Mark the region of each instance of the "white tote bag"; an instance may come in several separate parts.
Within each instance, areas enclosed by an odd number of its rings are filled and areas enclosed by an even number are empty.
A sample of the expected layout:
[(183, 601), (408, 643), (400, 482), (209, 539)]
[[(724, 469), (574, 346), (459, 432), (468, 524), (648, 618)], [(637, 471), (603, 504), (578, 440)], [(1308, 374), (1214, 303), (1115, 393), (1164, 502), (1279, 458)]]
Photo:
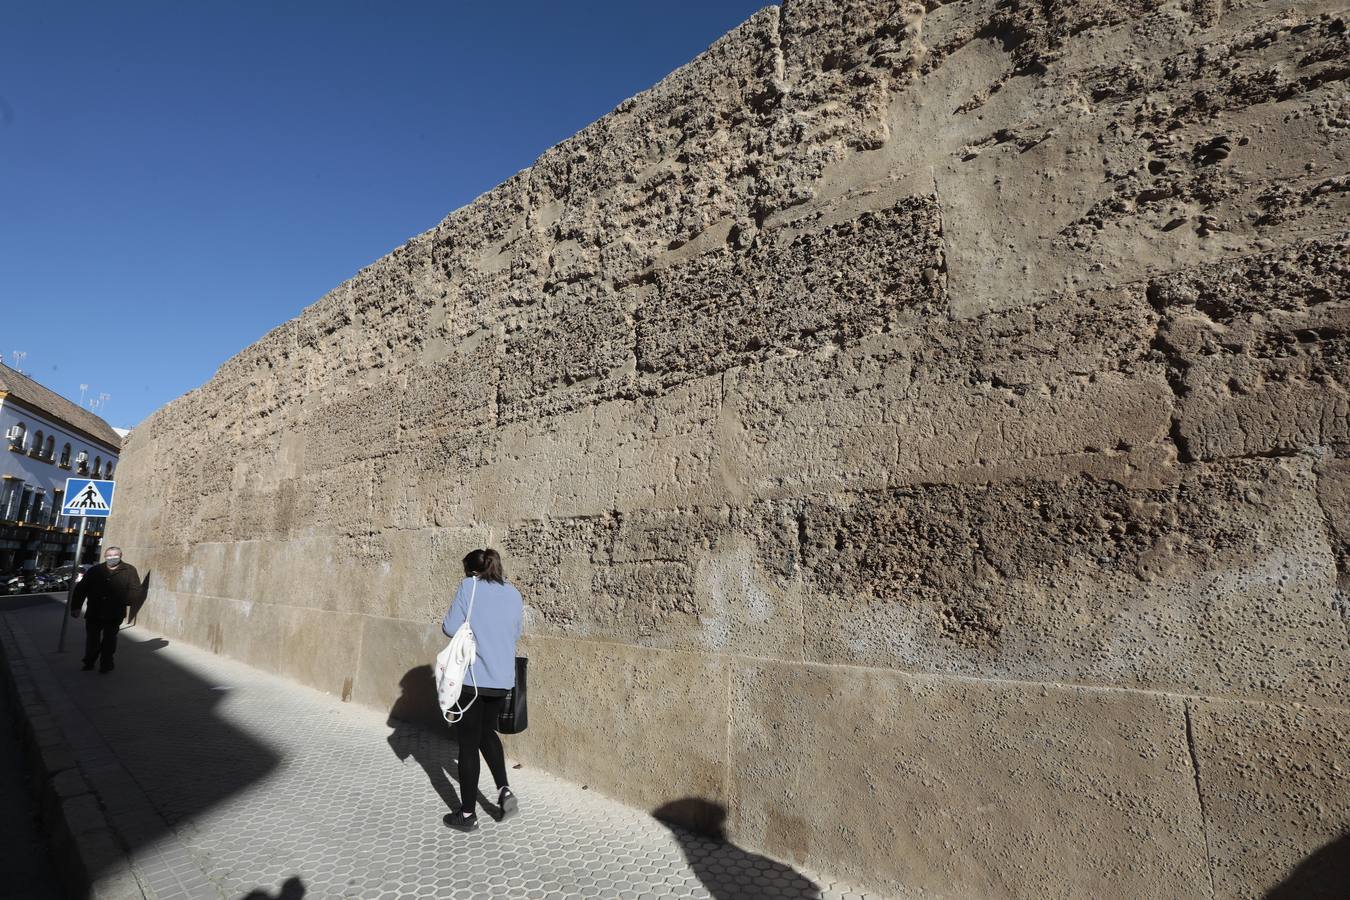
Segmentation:
[(472, 704), (472, 700), (462, 708), (457, 705), (462, 692), (466, 674), (471, 671), (476, 652), (476, 643), (470, 624), (478, 579), (474, 576), (468, 613), (465, 622), (459, 627), (447, 646), (437, 655), (434, 672), (439, 704), (444, 718), (452, 724), (459, 721)]

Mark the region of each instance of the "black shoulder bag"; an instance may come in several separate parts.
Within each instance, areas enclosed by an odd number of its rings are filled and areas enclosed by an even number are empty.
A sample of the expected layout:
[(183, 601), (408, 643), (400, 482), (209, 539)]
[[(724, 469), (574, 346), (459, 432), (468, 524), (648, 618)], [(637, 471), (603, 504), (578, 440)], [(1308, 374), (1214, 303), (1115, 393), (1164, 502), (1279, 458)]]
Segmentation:
[(499, 717), (497, 731), (503, 734), (515, 734), (525, 731), (528, 725), (527, 682), (527, 657), (517, 656), (515, 660), (515, 685), (505, 699)]

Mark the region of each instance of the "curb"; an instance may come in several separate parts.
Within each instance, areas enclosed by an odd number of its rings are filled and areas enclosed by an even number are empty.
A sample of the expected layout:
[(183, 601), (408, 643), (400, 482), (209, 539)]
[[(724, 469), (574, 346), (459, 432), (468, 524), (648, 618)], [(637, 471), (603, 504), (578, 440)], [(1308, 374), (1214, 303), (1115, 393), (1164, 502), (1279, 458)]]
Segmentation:
[(0, 678), (17, 711), (16, 729), (27, 762), (30, 785), (37, 800), (41, 828), (46, 836), (57, 873), (68, 896), (96, 900), (143, 900), (146, 896), (134, 874), (126, 852), (107, 819), (98, 796), (87, 779), (70, 744), (50, 708), (8, 617), (0, 614)]

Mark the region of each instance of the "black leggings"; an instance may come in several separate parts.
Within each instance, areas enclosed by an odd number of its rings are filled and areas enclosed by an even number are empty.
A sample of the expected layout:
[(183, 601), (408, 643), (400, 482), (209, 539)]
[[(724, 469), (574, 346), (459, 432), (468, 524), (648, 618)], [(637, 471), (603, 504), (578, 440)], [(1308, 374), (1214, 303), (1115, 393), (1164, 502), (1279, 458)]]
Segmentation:
[(479, 696), (474, 700), (474, 688), (468, 687), (462, 694), (459, 702), (461, 707), (472, 700), (472, 704), (457, 725), (459, 746), (458, 763), (458, 777), (461, 795), (461, 810), (471, 813), (475, 811), (480, 770), (479, 752), (486, 761), (498, 789), (508, 785), (503, 747), (495, 728), (505, 697)]

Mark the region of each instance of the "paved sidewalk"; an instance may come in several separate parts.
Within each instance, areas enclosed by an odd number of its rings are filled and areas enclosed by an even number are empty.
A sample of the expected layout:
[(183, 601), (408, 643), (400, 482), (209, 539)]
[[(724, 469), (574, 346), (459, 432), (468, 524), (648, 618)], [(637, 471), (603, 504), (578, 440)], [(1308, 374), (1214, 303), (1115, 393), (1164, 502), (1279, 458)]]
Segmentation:
[(878, 897), (667, 826), (644, 814), (533, 769), (514, 770), (511, 778), (522, 804), (520, 815), (503, 824), (483, 816), (480, 831), (466, 836), (443, 826), (442, 817), (455, 798), (453, 749), (448, 737), (387, 724), (385, 716), (178, 642), (168, 642), (137, 628), (124, 628), (116, 671), (107, 676), (78, 671), (84, 622), (72, 620), (67, 654), (53, 652), (62, 609), (50, 604), (2, 613), (50, 705), (61, 709), (60, 726), (80, 742), (75, 757), (92, 759), (100, 772), (91, 779), (112, 828), (130, 850), (130, 865), (145, 895), (156, 898), (405, 898), (700, 898), (716, 900)]
[(21, 758), (22, 751), (14, 724), (19, 711), (14, 708), (5, 690), (0, 690), (0, 836), (0, 900), (31, 900), (59, 896), (59, 885), (43, 838), (36, 825), (37, 799), (32, 793), (27, 769)]

